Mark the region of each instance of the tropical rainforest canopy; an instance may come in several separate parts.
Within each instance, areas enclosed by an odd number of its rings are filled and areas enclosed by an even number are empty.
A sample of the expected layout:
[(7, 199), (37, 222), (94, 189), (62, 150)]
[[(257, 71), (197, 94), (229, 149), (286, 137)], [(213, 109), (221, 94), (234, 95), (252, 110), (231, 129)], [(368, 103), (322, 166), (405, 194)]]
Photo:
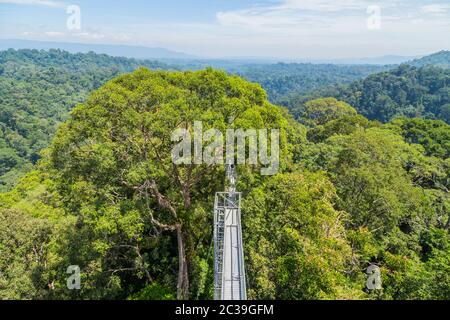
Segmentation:
[(437, 119), (450, 123), (450, 69), (444, 69), (434, 66), (414, 67), (404, 64), (394, 70), (373, 74), (364, 79), (358, 80), (348, 85), (340, 84), (330, 87), (322, 87), (305, 95), (299, 95), (286, 99), (280, 103), (290, 108), (293, 114), (298, 116), (302, 111), (304, 103), (314, 98), (323, 97), (333, 97), (351, 104), (363, 115), (372, 120), (386, 122), (399, 117)]
[[(140, 62), (93, 55), (72, 55), (61, 52), (6, 51), (1, 54), (0, 89), (0, 173), (5, 192), (0, 194), (0, 299), (211, 299), (213, 295), (213, 276), (212, 215), (214, 192), (224, 190), (224, 167), (220, 165), (173, 165), (171, 155), (173, 129), (181, 127), (192, 130), (193, 121), (202, 121), (205, 129), (215, 128), (223, 132), (229, 127), (280, 129), (280, 172), (272, 176), (262, 176), (256, 165), (238, 165), (238, 187), (243, 196), (242, 211), (245, 258), (249, 299), (450, 299), (450, 223), (449, 176), (450, 125), (445, 122), (449, 75), (445, 69), (426, 67), (422, 69), (403, 66), (336, 89), (339, 94), (317, 97), (317, 91), (311, 92), (309, 100), (303, 97), (290, 100), (291, 115), (287, 109), (271, 104), (262, 86), (211, 68), (195, 72), (153, 71), (143, 67), (122, 76)], [(382, 290), (367, 290), (367, 271), (369, 265), (378, 265), (381, 271)], [(67, 290), (67, 267), (78, 264), (81, 271), (81, 290)], [(69, 63), (51, 66), (53, 59), (62, 59), (62, 54)], [(379, 94), (391, 97), (392, 102), (381, 104)], [(106, 67), (98, 67), (92, 60), (103, 59)], [(171, 69), (155, 62), (152, 69)], [(25, 58), (34, 61), (27, 64), (13, 62)], [(67, 115), (73, 104), (77, 106)]]

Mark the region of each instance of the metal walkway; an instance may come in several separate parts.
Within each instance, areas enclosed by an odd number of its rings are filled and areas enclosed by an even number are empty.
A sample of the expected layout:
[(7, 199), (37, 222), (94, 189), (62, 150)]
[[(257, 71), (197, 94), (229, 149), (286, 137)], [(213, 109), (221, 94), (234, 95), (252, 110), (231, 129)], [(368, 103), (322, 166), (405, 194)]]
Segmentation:
[(246, 283), (244, 263), (241, 222), (241, 213), (240, 208), (241, 194), (235, 191), (235, 175), (233, 166), (228, 166), (227, 169), (228, 180), (230, 181), (230, 186), (227, 192), (220, 192), (216, 193), (214, 209), (214, 248), (215, 288), (215, 292), (214, 296), (215, 300), (246, 300)]

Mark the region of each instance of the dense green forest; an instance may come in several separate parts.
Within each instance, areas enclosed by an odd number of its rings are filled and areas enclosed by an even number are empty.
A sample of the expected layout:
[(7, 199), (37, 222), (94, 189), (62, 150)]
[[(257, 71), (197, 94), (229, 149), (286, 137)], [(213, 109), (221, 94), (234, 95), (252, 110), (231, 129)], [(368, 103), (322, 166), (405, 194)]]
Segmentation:
[(343, 84), (348, 84), (356, 80), (362, 79), (371, 74), (392, 69), (395, 66), (389, 65), (348, 65), (301, 63), (286, 63), (282, 62), (276, 63), (257, 63), (253, 62), (220, 60), (192, 61), (187, 60), (178, 62), (179, 68), (184, 71), (193, 70), (201, 70), (210, 67), (217, 69), (224, 70), (229, 73), (238, 75), (249, 81), (259, 83), (267, 92), (269, 101), (276, 104), (279, 104), (294, 96), (308, 94), (317, 89), (332, 85)]
[[(78, 103), (83, 102), (89, 93), (117, 75), (135, 70), (141, 66), (153, 69), (169, 70), (205, 67), (209, 63), (198, 65), (187, 62), (183, 65), (177, 66), (169, 65), (159, 62), (116, 57), (93, 53), (83, 54), (73, 54), (59, 50), (25, 50), (9, 50), (0, 52), (0, 192), (9, 190), (23, 174), (29, 171), (39, 158), (40, 151), (48, 145), (59, 123), (67, 118), (69, 111)], [(374, 66), (342, 66), (299, 64), (251, 65), (231, 63), (219, 64), (219, 66), (231, 73), (239, 73), (249, 80), (259, 82), (269, 92), (269, 98), (272, 102), (291, 92), (306, 93), (323, 86), (361, 78), (381, 68)]]
[(33, 50), (9, 50), (0, 52), (0, 192), (8, 189), (17, 181), (17, 177), (30, 170), (39, 157), (39, 152), (49, 144), (58, 124), (66, 119), (69, 112), (76, 104), (84, 101), (88, 94), (118, 74), (132, 71), (140, 66), (144, 66), (154, 69), (170, 69), (163, 63), (148, 61), (139, 61), (132, 59), (111, 57), (94, 53), (82, 54), (71, 54), (58, 50), (43, 51)]
[(429, 119), (440, 119), (450, 124), (450, 70), (433, 66), (415, 67), (404, 64), (390, 71), (373, 74), (364, 79), (358, 80), (348, 85), (343, 84), (319, 89), (309, 94), (297, 96), (285, 99), (282, 104), (286, 106), (298, 117), (302, 114), (306, 102), (314, 98), (331, 96), (344, 101), (355, 107), (361, 114), (372, 120), (386, 122), (399, 117), (417, 117)]
[(252, 82), (259, 83), (267, 92), (269, 99), (272, 103), (279, 103), (291, 95), (301, 95), (310, 93), (316, 89), (331, 85), (349, 83), (355, 80), (364, 78), (369, 75), (378, 72), (390, 69), (392, 66), (362, 65), (343, 65), (321, 64), (278, 63), (267, 65), (244, 65), (226, 69), (226, 71), (237, 74)]
[[(214, 192), (223, 189), (223, 166), (197, 165), (171, 166), (171, 132), (179, 126), (191, 128), (193, 120), (202, 120), (205, 126), (225, 130), (231, 117), (234, 128), (277, 128), (281, 131), (280, 174), (263, 177), (256, 166), (238, 165), (239, 181), (238, 188), (243, 194), (243, 229), (250, 299), (450, 299), (450, 202), (448, 197), (450, 164), (448, 154), (450, 126), (442, 121), (401, 118), (385, 124), (368, 120), (347, 103), (331, 98), (323, 98), (307, 102), (298, 123), (284, 109), (271, 104), (261, 86), (211, 69), (194, 72), (169, 72), (140, 69), (132, 73), (119, 76), (92, 93), (83, 104), (78, 105), (60, 128), (40, 162), (12, 191), (0, 195), (0, 298), (7, 299), (208, 299), (212, 298), (212, 209)], [(382, 290), (366, 290), (366, 270), (370, 263), (378, 265), (382, 272)], [(66, 285), (66, 270), (69, 265), (79, 265), (82, 273), (82, 290), (67, 290)]]
[[(203, 121), (204, 129), (215, 128), (223, 132), (230, 126), (234, 128), (280, 129), (280, 173), (264, 177), (256, 165), (238, 165), (238, 189), (243, 195), (242, 212), (245, 257), (249, 299), (450, 299), (450, 159), (450, 126), (445, 111), (449, 101), (449, 70), (432, 66), (414, 67), (404, 65), (346, 84), (382, 67), (344, 67), (281, 64), (243, 68), (241, 74), (261, 84), (251, 83), (236, 75), (212, 69), (196, 71), (164, 71), (184, 68), (159, 63), (91, 54), (69, 54), (62, 51), (11, 50), (0, 53), (0, 175), (4, 192), (0, 194), (0, 299), (211, 299), (213, 295), (212, 212), (215, 192), (224, 189), (224, 168), (220, 165), (173, 165), (171, 155), (173, 129), (182, 127), (192, 129), (193, 121)], [(368, 265), (380, 266), (383, 289), (371, 291), (366, 288)], [(77, 264), (81, 270), (81, 290), (67, 290), (67, 268)], [(284, 101), (291, 111), (272, 103), (276, 100)], [(432, 61), (442, 64), (435, 56)]]

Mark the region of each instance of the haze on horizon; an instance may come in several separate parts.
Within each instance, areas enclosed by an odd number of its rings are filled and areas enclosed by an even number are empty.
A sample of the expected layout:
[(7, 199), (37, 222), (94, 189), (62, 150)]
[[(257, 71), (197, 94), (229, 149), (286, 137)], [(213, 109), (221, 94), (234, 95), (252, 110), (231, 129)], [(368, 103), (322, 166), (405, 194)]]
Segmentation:
[[(419, 56), (450, 48), (450, 2), (441, 0), (274, 0), (200, 0), (189, 3), (182, 0), (155, 1), (135, 0), (128, 3), (103, 0), (79, 0), (68, 2), (56, 0), (0, 0), (0, 38), (99, 44), (114, 44), (159, 47), (202, 57), (269, 57), (289, 59), (334, 59), (354, 57), (372, 57), (388, 55)], [(66, 10), (75, 4), (80, 10), (80, 28), (68, 28), (67, 20), (74, 15)]]

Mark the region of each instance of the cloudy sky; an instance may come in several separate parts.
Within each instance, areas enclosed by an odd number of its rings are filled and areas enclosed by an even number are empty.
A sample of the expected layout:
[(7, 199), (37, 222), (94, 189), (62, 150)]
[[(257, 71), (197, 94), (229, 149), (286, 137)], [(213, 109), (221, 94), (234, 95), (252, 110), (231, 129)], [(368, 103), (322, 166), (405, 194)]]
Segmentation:
[[(169, 49), (202, 56), (219, 57), (240, 56), (290, 58), (313, 58), (320, 59), (354, 57), (369, 57), (395, 54), (411, 56), (421, 55), (450, 48), (450, 0), (256, 0), (130, 0), (126, 1), (110, 0), (70, 0), (66, 2), (55, 0), (0, 0), (0, 38), (9, 38), (69, 42), (123, 44), (164, 47)], [(80, 25), (76, 21), (77, 14), (72, 5), (78, 6), (80, 13)]]

